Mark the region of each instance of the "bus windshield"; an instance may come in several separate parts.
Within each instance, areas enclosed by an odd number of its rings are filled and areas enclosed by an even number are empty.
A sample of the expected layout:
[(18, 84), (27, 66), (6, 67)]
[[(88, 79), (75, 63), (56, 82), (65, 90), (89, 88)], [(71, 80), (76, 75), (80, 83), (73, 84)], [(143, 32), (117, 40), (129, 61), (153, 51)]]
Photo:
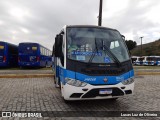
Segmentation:
[(147, 60), (149, 61), (153, 61), (157, 58), (153, 57), (147, 57)]
[(19, 47), (19, 53), (22, 54), (36, 54), (38, 49), (38, 46), (35, 44), (20, 44)]
[[(129, 57), (127, 49), (123, 40), (119, 32), (118, 31), (109, 29), (92, 27), (87, 28), (79, 27), (81, 28), (72, 27), (74, 28), (71, 27), (67, 28), (67, 57), (70, 59), (79, 61), (83, 62), (87, 62), (89, 61), (91, 57), (93, 57), (91, 62), (94, 63), (114, 63), (114, 61), (113, 57), (115, 57), (117, 58), (119, 62), (123, 62), (129, 60)], [(112, 55), (108, 54), (111, 53)]]

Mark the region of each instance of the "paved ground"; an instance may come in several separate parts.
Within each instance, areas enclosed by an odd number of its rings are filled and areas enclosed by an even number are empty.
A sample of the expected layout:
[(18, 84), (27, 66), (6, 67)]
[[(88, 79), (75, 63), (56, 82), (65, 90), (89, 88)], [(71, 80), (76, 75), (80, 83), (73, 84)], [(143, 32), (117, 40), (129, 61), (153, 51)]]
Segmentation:
[(134, 68), (135, 72), (160, 72), (160, 69), (135, 69)]
[(49, 67), (47, 70), (43, 69), (26, 69), (14, 70), (10, 70), (0, 69), (0, 73), (1, 75), (10, 74), (53, 74), (53, 72)]
[[(54, 85), (53, 78), (32, 78), (26, 79), (28, 78), (20, 79), (22, 78), (16, 79), (8, 79), (10, 78), (4, 79), (5, 78), (0, 79), (0, 111), (96, 111), (150, 111), (160, 111), (160, 76), (143, 76), (145, 77), (140, 77), (136, 78), (135, 89), (135, 93), (131, 96), (127, 96), (120, 98), (116, 101), (107, 100), (85, 101), (75, 102), (67, 104), (64, 102), (60, 95), (60, 90), (54, 87)], [(113, 120), (117, 119), (128, 120), (141, 119), (139, 118), (122, 118), (118, 117), (120, 118), (109, 118), (109, 120)], [(87, 118), (81, 117), (83, 118), (77, 118), (82, 120), (85, 119), (106, 119), (104, 118), (91, 118)], [(72, 119), (74, 120), (76, 118), (51, 118), (54, 119)], [(8, 120), (18, 120), (18, 118), (9, 118), (11, 119), (7, 119)], [(52, 119), (46, 117), (45, 120), (50, 119)], [(4, 117), (3, 120), (7, 120), (5, 118)], [(157, 120), (156, 119), (158, 118), (151, 118)], [(27, 119), (30, 120), (30, 118)], [(0, 120), (2, 119), (1, 117)]]

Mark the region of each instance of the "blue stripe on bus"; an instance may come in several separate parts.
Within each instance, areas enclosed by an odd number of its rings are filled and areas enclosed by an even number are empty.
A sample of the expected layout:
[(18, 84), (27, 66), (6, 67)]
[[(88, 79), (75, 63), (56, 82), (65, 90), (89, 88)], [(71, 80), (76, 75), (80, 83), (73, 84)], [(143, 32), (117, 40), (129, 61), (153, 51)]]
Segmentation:
[[(75, 72), (68, 70), (58, 67), (60, 76), (60, 79), (64, 85), (65, 83), (64, 79), (66, 78), (66, 77), (79, 80), (82, 81), (83, 81), (90, 84), (110, 84), (112, 85), (117, 84), (124, 80), (126, 80), (131, 77), (134, 77), (134, 72), (135, 71), (131, 70), (130, 71), (119, 76), (90, 76), (83, 74)], [(104, 82), (104, 78), (108, 79), (108, 81), (106, 82)]]

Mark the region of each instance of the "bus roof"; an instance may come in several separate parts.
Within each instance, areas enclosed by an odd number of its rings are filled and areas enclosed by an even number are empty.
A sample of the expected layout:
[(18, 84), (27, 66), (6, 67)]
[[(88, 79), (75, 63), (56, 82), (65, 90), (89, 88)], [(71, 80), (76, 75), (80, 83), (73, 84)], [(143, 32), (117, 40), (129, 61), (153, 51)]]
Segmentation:
[(21, 42), (20, 44), (19, 42), (19, 46), (21, 44), (36, 44), (41, 46), (42, 47), (43, 47), (48, 50), (51, 51), (50, 49), (45, 47), (42, 45), (38, 43), (32, 42)]
[(10, 43), (2, 41), (0, 41), (1, 44), (6, 44), (11, 45), (17, 47), (17, 45)]
[(73, 27), (90, 27), (103, 28), (112, 30), (116, 30), (117, 31), (116, 29), (106, 27), (93, 25), (66, 25), (62, 28)]

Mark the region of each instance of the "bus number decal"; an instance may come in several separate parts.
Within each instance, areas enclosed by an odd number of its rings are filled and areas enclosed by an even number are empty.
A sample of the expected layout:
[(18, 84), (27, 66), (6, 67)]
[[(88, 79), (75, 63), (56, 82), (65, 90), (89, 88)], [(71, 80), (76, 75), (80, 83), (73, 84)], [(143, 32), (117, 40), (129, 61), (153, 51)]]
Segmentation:
[(84, 81), (96, 81), (96, 78), (85, 78)]
[(37, 47), (32, 47), (32, 50), (37, 50)]
[(0, 46), (0, 49), (4, 49), (4, 46)]
[(116, 80), (119, 81), (123, 81), (124, 79), (124, 77), (122, 76), (116, 77)]

